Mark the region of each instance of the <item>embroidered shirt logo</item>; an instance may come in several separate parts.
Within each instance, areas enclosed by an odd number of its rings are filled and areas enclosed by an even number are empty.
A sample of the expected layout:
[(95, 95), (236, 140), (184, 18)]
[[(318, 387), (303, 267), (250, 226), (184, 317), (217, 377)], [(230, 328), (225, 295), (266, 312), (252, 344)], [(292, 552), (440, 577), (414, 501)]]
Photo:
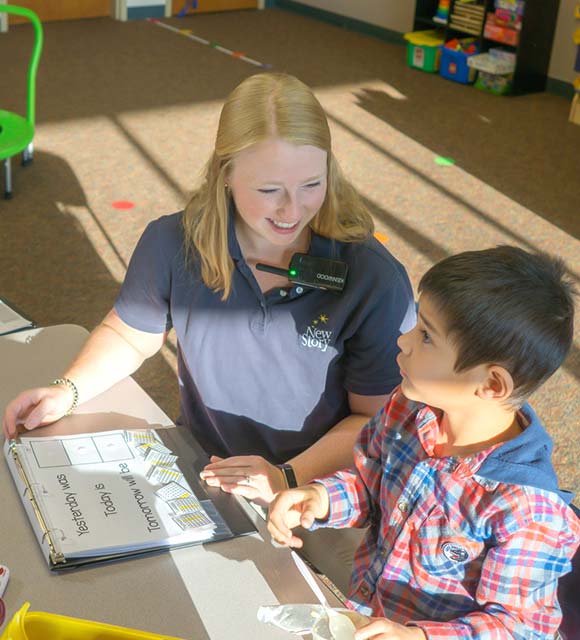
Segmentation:
[(452, 542), (447, 542), (442, 545), (442, 550), (445, 556), (451, 561), (456, 563), (460, 563), (465, 562), (468, 558), (468, 553), (466, 549), (460, 545)]
[(324, 352), (326, 351), (330, 343), (333, 332), (324, 328), (324, 326), (328, 321), (328, 317), (324, 314), (320, 314), (306, 329), (300, 337), (302, 345), (308, 348), (317, 348)]

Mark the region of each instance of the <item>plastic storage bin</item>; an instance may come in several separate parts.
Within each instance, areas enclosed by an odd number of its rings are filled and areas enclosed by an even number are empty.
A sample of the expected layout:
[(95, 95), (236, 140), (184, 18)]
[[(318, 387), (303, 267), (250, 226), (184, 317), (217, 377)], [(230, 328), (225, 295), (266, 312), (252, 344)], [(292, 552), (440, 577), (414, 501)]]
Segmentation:
[(497, 60), (505, 61), (511, 63), (512, 67), (512, 72), (515, 68), (516, 62), (517, 57), (515, 51), (510, 51), (500, 47), (501, 48), (490, 48), (488, 52), (492, 59)]
[(513, 85), (513, 74), (508, 74), (504, 75), (498, 74), (491, 74), (483, 71), (479, 71), (474, 86), (479, 89), (498, 95), (505, 95), (510, 93)]
[(513, 73), (515, 69), (515, 60), (506, 59), (490, 53), (479, 54), (468, 59), (468, 65), (478, 71), (475, 87), (482, 90), (487, 91), (496, 95), (504, 95), (510, 92), (513, 84)]
[(432, 73), (437, 72), (439, 68), (440, 56), (440, 46), (444, 41), (443, 35), (439, 31), (433, 30), (428, 31), (419, 31), (407, 33), (404, 36), (407, 41), (407, 62), (408, 66)]
[(173, 637), (158, 635), (136, 630), (43, 612), (28, 612), (30, 603), (25, 603), (22, 607), (7, 624), (0, 640), (157, 640), (181, 640)]
[(447, 47), (441, 47), (440, 75), (448, 79), (465, 84), (470, 84), (475, 80), (476, 70), (472, 68), (468, 65), (468, 59), (476, 55), (477, 51), (473, 53), (467, 53), (463, 51), (457, 51)]

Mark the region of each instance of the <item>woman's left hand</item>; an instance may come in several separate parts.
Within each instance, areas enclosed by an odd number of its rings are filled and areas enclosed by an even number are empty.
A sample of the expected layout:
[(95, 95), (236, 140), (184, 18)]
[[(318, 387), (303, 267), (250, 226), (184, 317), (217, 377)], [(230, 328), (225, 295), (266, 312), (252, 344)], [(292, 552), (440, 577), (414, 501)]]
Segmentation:
[(212, 456), (210, 462), (199, 475), (210, 486), (219, 487), (224, 491), (245, 497), (251, 500), (259, 500), (269, 504), (277, 493), (286, 488), (283, 472), (276, 466), (266, 461), (263, 457), (252, 455), (248, 456), (238, 456), (223, 458)]
[(426, 640), (427, 636), (420, 627), (402, 625), (384, 618), (373, 618), (370, 623), (357, 629), (354, 636), (356, 640)]

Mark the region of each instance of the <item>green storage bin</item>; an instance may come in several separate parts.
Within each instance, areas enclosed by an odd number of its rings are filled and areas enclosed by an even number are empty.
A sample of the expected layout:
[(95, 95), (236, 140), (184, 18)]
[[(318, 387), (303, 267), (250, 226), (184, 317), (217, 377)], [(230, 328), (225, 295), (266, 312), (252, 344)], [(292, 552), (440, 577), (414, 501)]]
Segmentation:
[(407, 63), (410, 67), (419, 69), (423, 71), (434, 73), (439, 70), (440, 53), (440, 47), (444, 42), (444, 38), (442, 33), (436, 30), (430, 30), (428, 31), (418, 31), (405, 34), (404, 37), (407, 41)]

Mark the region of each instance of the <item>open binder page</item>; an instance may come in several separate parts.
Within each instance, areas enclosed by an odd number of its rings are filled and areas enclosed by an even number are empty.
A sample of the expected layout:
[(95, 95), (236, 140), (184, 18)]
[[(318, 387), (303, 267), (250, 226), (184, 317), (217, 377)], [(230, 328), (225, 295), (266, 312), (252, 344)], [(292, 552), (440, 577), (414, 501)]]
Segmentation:
[(25, 329), (31, 328), (35, 326), (34, 322), (22, 314), (15, 308), (4, 300), (0, 298), (0, 336)]
[(129, 554), (144, 550), (175, 546), (210, 540), (219, 532), (223, 535), (226, 525), (209, 500), (199, 501), (176, 463), (176, 457), (160, 440), (154, 430), (139, 431), (112, 431), (70, 436), (22, 438), (7, 445), (5, 453), (17, 486), (24, 486), (23, 500), (30, 498), (44, 538), (48, 538), (51, 564), (71, 559)]

